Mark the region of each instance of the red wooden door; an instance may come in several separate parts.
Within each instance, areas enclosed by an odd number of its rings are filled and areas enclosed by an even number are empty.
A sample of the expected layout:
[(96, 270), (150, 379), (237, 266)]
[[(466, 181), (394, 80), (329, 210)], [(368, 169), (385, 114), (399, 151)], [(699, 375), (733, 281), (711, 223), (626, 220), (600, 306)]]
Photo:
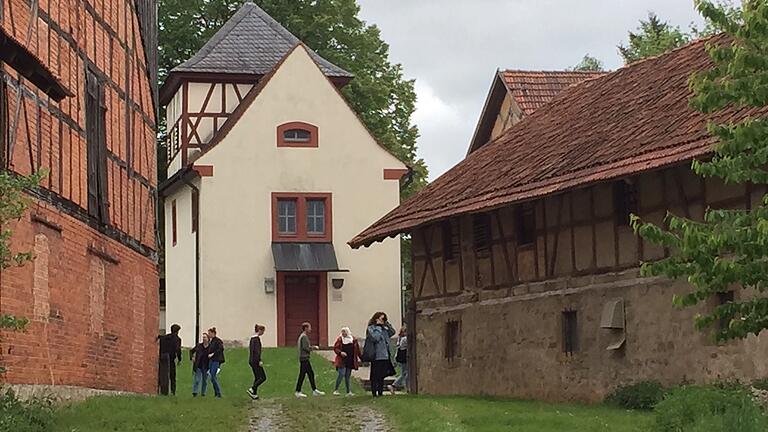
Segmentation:
[(313, 333), (311, 337), (312, 345), (319, 344), (317, 336), (320, 330), (319, 321), (320, 315), (319, 306), (319, 277), (312, 275), (285, 275), (285, 327), (286, 345), (294, 344), (302, 330), (300, 325), (304, 322), (308, 322), (312, 325)]

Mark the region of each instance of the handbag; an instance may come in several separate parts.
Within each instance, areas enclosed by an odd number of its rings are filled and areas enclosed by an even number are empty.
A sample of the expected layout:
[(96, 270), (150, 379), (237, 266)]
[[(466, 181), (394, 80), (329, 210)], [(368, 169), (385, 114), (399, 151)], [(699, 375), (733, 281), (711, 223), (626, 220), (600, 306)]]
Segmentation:
[(407, 350), (403, 349), (403, 350), (398, 349), (396, 354), (395, 361), (399, 363), (406, 363), (407, 361)]
[(390, 360), (387, 361), (388, 368), (386, 372), (385, 377), (396, 376), (397, 374), (396, 370), (394, 366)]
[(375, 345), (370, 336), (370, 334), (367, 334), (363, 348), (360, 358), (362, 362), (369, 363), (375, 360)]

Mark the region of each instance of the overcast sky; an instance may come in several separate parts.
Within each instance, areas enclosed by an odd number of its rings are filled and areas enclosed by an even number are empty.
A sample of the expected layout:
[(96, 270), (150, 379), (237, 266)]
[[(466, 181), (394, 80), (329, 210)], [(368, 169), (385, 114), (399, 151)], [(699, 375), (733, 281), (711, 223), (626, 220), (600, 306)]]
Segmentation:
[(615, 46), (626, 40), (628, 31), (635, 28), (650, 10), (676, 25), (686, 28), (693, 22), (702, 23), (691, 0), (359, 0), (362, 18), (380, 28), (385, 41), (390, 44), (390, 60), (402, 64), (407, 78), (415, 78), (418, 101), (414, 120), (420, 129), (419, 152), (428, 165), (432, 181), (464, 157), (496, 69), (561, 70), (576, 65), (586, 53), (602, 60), (608, 69), (616, 69), (623, 64)]

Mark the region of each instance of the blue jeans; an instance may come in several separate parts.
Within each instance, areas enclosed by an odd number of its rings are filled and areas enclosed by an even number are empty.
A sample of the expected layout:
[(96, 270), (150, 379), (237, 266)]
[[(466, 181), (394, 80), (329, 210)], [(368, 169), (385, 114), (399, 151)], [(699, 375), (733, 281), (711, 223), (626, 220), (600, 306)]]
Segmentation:
[(209, 372), (212, 384), (214, 388), (215, 396), (217, 397), (221, 397), (221, 392), (220, 387), (218, 381), (217, 374), (219, 369), (220, 363), (215, 361), (211, 361), (209, 365)]
[(335, 385), (335, 389), (337, 392), (343, 377), (347, 393), (350, 393), (350, 379), (352, 371), (352, 368), (340, 367), (342, 368), (337, 368), (338, 374)]
[(408, 368), (407, 363), (398, 363), (400, 367), (401, 371), (400, 375), (393, 384), (393, 387), (400, 388), (406, 388), (408, 384)]
[(208, 371), (199, 368), (194, 371), (193, 391), (192, 389), (193, 395), (197, 395), (198, 391), (197, 390), (202, 382), (201, 389), (201, 395), (205, 397), (207, 385), (207, 377)]

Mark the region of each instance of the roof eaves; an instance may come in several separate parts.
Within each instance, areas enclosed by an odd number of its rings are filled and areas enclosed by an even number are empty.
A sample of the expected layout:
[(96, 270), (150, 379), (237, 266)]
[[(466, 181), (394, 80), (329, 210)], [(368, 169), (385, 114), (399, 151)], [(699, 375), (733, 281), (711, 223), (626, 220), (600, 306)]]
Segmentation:
[(493, 97), (498, 87), (498, 83), (501, 82), (507, 92), (510, 92), (502, 76), (502, 71), (497, 69), (489, 89), (474, 132), (468, 149), (466, 155), (467, 156), (476, 150), (481, 146), (487, 142), (487, 139), (481, 139), (480, 137), (481, 129), (487, 127), (488, 117), (491, 111), (496, 112), (492, 116), (494, 119), (501, 107), (501, 104), (493, 104), (493, 107), (491, 106)]

